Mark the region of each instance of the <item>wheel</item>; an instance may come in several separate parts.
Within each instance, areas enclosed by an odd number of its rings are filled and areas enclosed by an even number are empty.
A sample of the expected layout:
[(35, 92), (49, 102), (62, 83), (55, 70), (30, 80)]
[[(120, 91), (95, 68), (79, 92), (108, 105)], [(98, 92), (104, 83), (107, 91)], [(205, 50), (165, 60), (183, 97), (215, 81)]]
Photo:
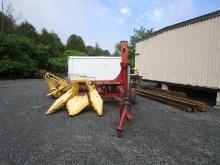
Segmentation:
[(134, 105), (136, 102), (136, 88), (131, 87), (133, 88), (130, 89), (130, 93), (129, 98), (131, 104)]

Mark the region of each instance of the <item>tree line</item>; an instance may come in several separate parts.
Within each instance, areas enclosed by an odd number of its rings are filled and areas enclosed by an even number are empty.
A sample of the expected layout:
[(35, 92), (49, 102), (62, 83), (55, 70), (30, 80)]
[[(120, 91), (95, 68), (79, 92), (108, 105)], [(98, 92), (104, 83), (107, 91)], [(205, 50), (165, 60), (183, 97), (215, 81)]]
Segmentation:
[[(10, 13), (7, 14), (0, 12), (0, 18), (2, 18), (3, 22), (0, 22), (0, 27), (5, 27), (1, 29), (0, 38), (0, 78), (23, 78), (34, 77), (40, 69), (44, 69), (52, 72), (61, 73), (67, 72), (67, 60), (68, 56), (120, 56), (120, 46), (118, 42), (115, 47), (115, 51), (112, 55), (108, 50), (104, 50), (96, 43), (94, 47), (92, 46), (86, 46), (82, 38), (75, 34), (70, 35), (65, 46), (63, 43), (62, 43), (58, 35), (54, 32), (49, 32), (47, 29), (43, 28), (39, 34), (36, 29), (33, 25), (26, 21), (25, 21), (18, 25), (15, 20), (12, 14)], [(148, 30), (142, 27), (134, 30), (134, 35), (130, 36), (129, 49), (129, 60), (132, 67), (134, 66), (135, 52), (135, 42), (150, 35), (153, 31), (153, 29)]]
[[(52, 72), (67, 72), (67, 56), (110, 56), (111, 54), (108, 50), (104, 50), (96, 43), (95, 47), (91, 46), (86, 46), (82, 38), (74, 33), (68, 38), (66, 46), (62, 43), (58, 35), (54, 31), (50, 32), (45, 28), (41, 30), (41, 33), (38, 33), (36, 29), (33, 25), (26, 21), (22, 22), (21, 24), (17, 25), (15, 20), (11, 14), (7, 15), (1, 12), (0, 13), (0, 18), (4, 17), (3, 18), (3, 29), (1, 29), (0, 38), (0, 78), (20, 78), (33, 77), (40, 69), (44, 69), (48, 70)], [(2, 23), (0, 20), (0, 27), (2, 27)]]

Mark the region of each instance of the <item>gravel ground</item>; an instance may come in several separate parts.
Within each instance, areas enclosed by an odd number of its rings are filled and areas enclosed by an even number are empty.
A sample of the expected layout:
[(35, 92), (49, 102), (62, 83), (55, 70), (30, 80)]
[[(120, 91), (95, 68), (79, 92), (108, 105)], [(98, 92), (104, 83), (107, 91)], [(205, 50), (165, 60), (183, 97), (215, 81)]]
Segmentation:
[(133, 124), (126, 124), (122, 138), (117, 138), (115, 131), (118, 118), (118, 110), (117, 103), (113, 101), (105, 102), (105, 112), (103, 117), (98, 117), (93, 111), (89, 110), (73, 118), (69, 117), (65, 109), (62, 111), (50, 116), (45, 116), (44, 114), (54, 100), (46, 96), (48, 91), (46, 83), (42, 80), (17, 80), (13, 81), (0, 81), (0, 164), (54, 164), (120, 164), (216, 164), (220, 164), (220, 110), (208, 106), (206, 113), (188, 113), (180, 111), (175, 108), (144, 98), (138, 97), (136, 108), (133, 112)]

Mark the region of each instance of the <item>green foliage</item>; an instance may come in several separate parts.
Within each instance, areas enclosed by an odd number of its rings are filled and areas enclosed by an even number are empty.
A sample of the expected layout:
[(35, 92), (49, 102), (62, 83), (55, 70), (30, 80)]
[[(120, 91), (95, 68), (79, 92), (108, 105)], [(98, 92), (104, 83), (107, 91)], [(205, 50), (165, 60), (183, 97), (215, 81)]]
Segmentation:
[(120, 42), (119, 44), (118, 42), (115, 46), (115, 53), (114, 51), (113, 56), (120, 56), (121, 54)]
[(0, 52), (1, 58), (6, 59), (21, 60), (23, 60), (24, 57), (28, 57), (32, 52), (32, 48), (33, 46), (31, 42), (28, 38), (24, 37), (20, 37), (14, 34), (3, 34), (1, 35), (0, 36)]
[(24, 78), (32, 76), (36, 73), (37, 69), (36, 63), (32, 60), (30, 59), (26, 59), (25, 62), (20, 62), (7, 59), (5, 60), (0, 60), (0, 77), (9, 78), (19, 78), (24, 77)]
[(111, 56), (111, 53), (107, 50), (103, 50), (102, 54), (104, 55), (102, 56)]
[(136, 42), (144, 38), (148, 38), (153, 32), (153, 31), (152, 27), (150, 30), (147, 29), (142, 26), (141, 25), (140, 29), (134, 29), (134, 35), (130, 36), (130, 43), (131, 45), (135, 45)]
[(50, 58), (48, 61), (50, 69), (54, 72), (59, 73), (63, 73), (67, 72), (67, 59), (65, 58)]
[(85, 52), (86, 50), (85, 44), (83, 40), (80, 36), (73, 34), (68, 38), (67, 43), (66, 49), (69, 50), (77, 50), (81, 52)]
[(97, 42), (94, 49), (95, 53), (95, 55), (98, 56), (110, 56), (111, 55), (109, 51), (107, 50), (103, 50), (98, 44)]
[(48, 46), (42, 45), (44, 44), (38, 44), (40, 45), (35, 45), (34, 50), (34, 51), (31, 57), (32, 57), (32, 59), (36, 60), (37, 64), (39, 69), (48, 69), (48, 62), (49, 58), (50, 54), (49, 56)]
[(97, 42), (95, 45), (95, 48), (94, 48), (96, 56), (101, 56), (103, 51), (99, 45), (98, 44)]
[(129, 61), (131, 65), (132, 69), (134, 67), (135, 63), (135, 46), (136, 42), (144, 38), (148, 38), (153, 32), (153, 29), (148, 30), (145, 28), (141, 26), (140, 29), (134, 29), (134, 34), (131, 36), (130, 37), (129, 52)]
[[(13, 33), (15, 29), (16, 25), (15, 26), (15, 22), (12, 16), (11, 15), (7, 16), (8, 15), (3, 14), (3, 33), (7, 34), (9, 33)], [(0, 21), (0, 31), (2, 27), (2, 21)], [(0, 12), (0, 19), (2, 19), (2, 12)]]
[(34, 26), (29, 23), (26, 21), (24, 22), (22, 22), (16, 29), (17, 34), (22, 35), (30, 39), (34, 42), (39, 42), (39, 36)]
[(30, 58), (34, 51), (35, 53), (34, 47), (29, 39), (25, 37), (20, 37), (14, 34), (1, 34), (0, 37), (0, 65), (0, 76), (3, 77), (28, 77), (34, 75), (34, 72), (38, 71), (37, 70), (37, 62)]
[(87, 56), (87, 54), (83, 52), (81, 52), (77, 50), (66, 50), (64, 53), (64, 57), (75, 56)]
[[(3, 20), (4, 29), (3, 33), (0, 33), (0, 78), (24, 78), (32, 77), (41, 69), (45, 69), (52, 72), (67, 72), (67, 56), (107, 55), (108, 57), (110, 54), (108, 50), (104, 50), (96, 44), (95, 48), (91, 46), (85, 46), (83, 39), (79, 36), (75, 35), (71, 35), (68, 40), (65, 48), (57, 34), (53, 32), (49, 32), (44, 28), (39, 35), (34, 26), (26, 21), (21, 23), (20, 25), (16, 25), (13, 17), (11, 8), (9, 8), (7, 14), (3, 14), (4, 22)], [(0, 17), (3, 15), (0, 11)], [(0, 28), (1, 26), (1, 20), (0, 22)]]
[(96, 54), (95, 55), (95, 51), (94, 47), (90, 46), (86, 46), (86, 51), (89, 57), (90, 56), (95, 56)]
[(43, 44), (47, 46), (48, 46), (48, 50), (51, 58), (55, 57), (59, 57), (64, 51), (64, 47), (60, 39), (56, 33), (52, 32), (51, 33), (49, 32), (45, 29), (43, 29), (41, 34), (40, 36), (40, 40), (41, 44)]
[(95, 47), (89, 46), (86, 47), (86, 51), (89, 56), (110, 56), (111, 55), (109, 51), (107, 50), (103, 50), (98, 44), (97, 42), (95, 45)]

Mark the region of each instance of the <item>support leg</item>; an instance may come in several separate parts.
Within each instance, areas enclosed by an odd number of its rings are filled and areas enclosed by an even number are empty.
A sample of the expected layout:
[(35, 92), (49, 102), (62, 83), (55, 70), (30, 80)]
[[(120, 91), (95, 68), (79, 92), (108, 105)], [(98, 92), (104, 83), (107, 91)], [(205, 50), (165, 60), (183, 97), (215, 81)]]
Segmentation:
[(132, 122), (132, 117), (131, 110), (129, 109), (126, 116), (127, 121), (130, 123)]
[(129, 122), (131, 122), (132, 119), (131, 112), (130, 104), (129, 103), (125, 101), (125, 104), (123, 105), (123, 109), (120, 109), (120, 117), (117, 127), (117, 131), (118, 137), (121, 137), (121, 135), (123, 131), (123, 130), (126, 120)]
[(217, 92), (216, 103), (216, 107), (220, 109), (220, 92)]

